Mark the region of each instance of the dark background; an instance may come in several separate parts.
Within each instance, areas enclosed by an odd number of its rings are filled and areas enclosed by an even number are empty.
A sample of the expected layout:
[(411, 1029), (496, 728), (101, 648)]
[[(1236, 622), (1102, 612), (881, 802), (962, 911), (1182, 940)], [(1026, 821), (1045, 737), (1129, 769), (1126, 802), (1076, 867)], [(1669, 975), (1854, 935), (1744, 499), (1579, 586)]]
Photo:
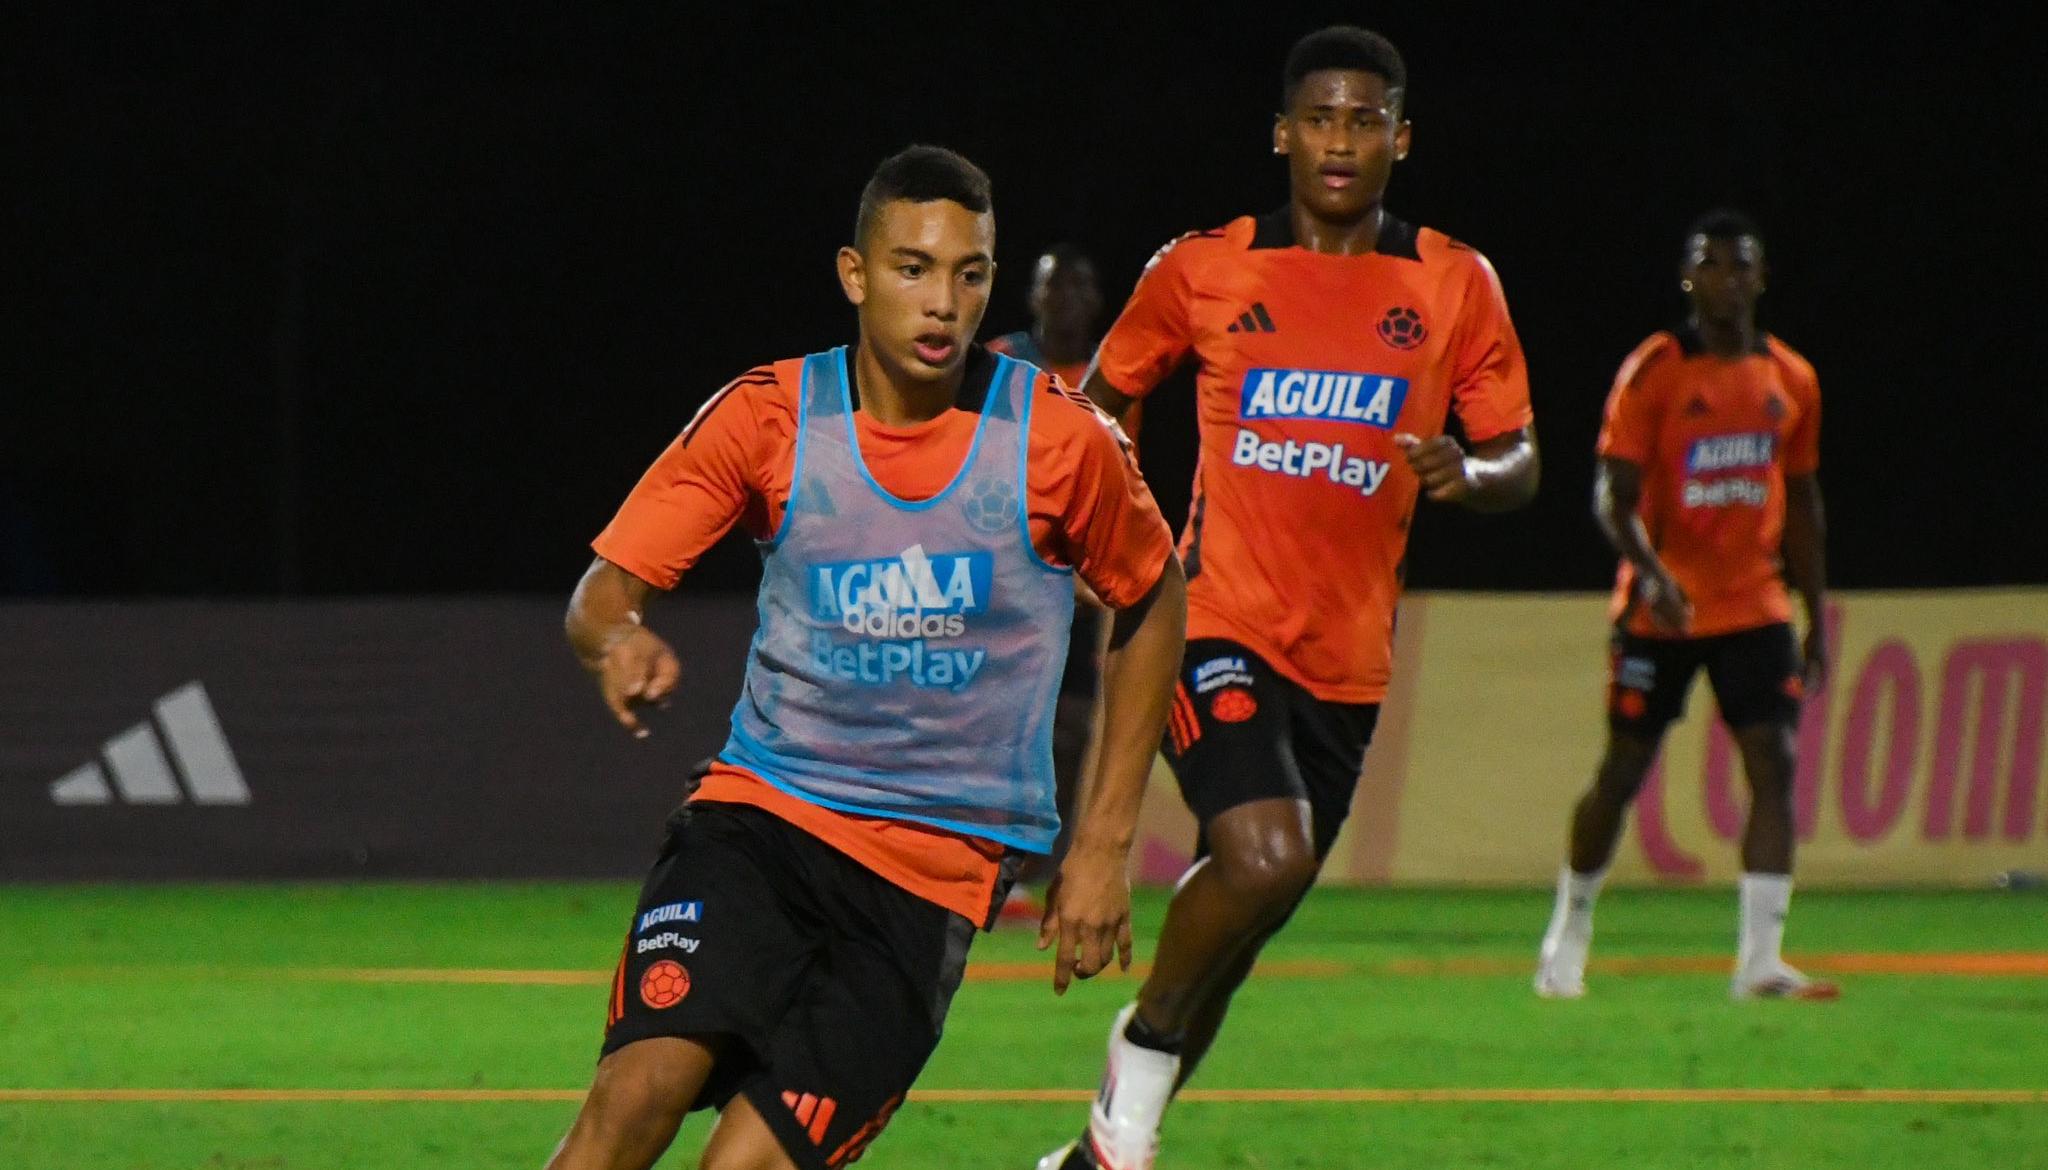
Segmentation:
[[(748, 366), (850, 340), (853, 322), (830, 273), (860, 186), (877, 159), (912, 140), (956, 146), (995, 178), (1002, 272), (984, 335), (1022, 326), (1025, 276), (1037, 248), (1070, 237), (1097, 254), (1113, 306), (1163, 240), (1282, 202), (1285, 176), (1267, 148), (1281, 60), (1294, 37), (1339, 18), (1382, 28), (1408, 55), (1416, 149), (1394, 178), (1390, 208), (1481, 247), (1500, 269), (1529, 357), (1547, 465), (1543, 495), (1529, 512), (1493, 519), (1429, 509), (1418, 526), (1411, 583), (1438, 588), (1598, 588), (1612, 565), (1587, 516), (1593, 434), (1612, 370), (1638, 339), (1676, 318), (1675, 264), (1683, 225), (1711, 204), (1737, 204), (1763, 223), (1775, 271), (1763, 318), (1818, 366), (1828, 403), (1824, 447), (1836, 584), (1869, 587), (2048, 582), (2048, 497), (2035, 454), (2048, 423), (2037, 357), (2043, 188), (2031, 180), (2043, 124), (2035, 46), (1981, 9), (1908, 4), (1156, 6), (1139, 15), (1098, 6), (623, 6), (584, 11), (509, 0), (486, 9), (90, 6), (9, 18), (6, 367), (0, 383), (0, 581), (8, 591), (69, 595), (567, 591), (616, 502), (708, 393)], [(1148, 414), (1146, 462), (1171, 517), (1184, 509), (1193, 431), (1182, 407)], [(701, 583), (745, 587), (754, 558), (735, 540), (700, 567)]]

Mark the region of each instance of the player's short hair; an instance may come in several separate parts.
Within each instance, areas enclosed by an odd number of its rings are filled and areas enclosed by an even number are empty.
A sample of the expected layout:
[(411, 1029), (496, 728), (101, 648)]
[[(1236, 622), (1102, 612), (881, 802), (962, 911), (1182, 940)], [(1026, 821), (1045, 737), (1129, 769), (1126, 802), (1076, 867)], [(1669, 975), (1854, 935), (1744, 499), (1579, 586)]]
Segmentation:
[(1689, 255), (1693, 239), (1703, 236), (1710, 240), (1737, 240), (1747, 237), (1755, 240), (1762, 246), (1764, 237), (1754, 221), (1742, 212), (1726, 207), (1711, 210), (1699, 216), (1687, 229), (1682, 242), (1682, 250)]
[(1302, 82), (1309, 74), (1324, 70), (1362, 71), (1380, 76), (1389, 90), (1405, 94), (1407, 79), (1405, 63), (1397, 47), (1381, 34), (1355, 26), (1339, 25), (1325, 28), (1302, 37), (1290, 50), (1283, 69), (1283, 110), (1290, 108)]
[(880, 163), (865, 186), (860, 199), (854, 231), (854, 246), (860, 246), (883, 205), (899, 199), (922, 203), (940, 200), (954, 201), (972, 212), (985, 213), (993, 207), (989, 176), (967, 158), (947, 148), (923, 144), (908, 146)]

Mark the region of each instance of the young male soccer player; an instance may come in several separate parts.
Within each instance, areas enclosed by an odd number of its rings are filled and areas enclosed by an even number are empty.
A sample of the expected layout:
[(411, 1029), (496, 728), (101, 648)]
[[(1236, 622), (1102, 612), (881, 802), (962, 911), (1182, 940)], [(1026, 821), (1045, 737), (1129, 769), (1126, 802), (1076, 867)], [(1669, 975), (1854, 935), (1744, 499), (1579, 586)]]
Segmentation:
[(858, 345), (758, 367), (719, 391), (653, 466), (603, 534), (567, 614), (568, 635), (619, 722), (644, 735), (635, 706), (664, 699), (678, 681), (679, 659), (638, 617), (653, 590), (669, 588), (735, 522), (759, 539), (764, 561), (757, 630), (726, 746), (678, 815), (643, 889), (614, 979), (602, 1058), (583, 1108), (550, 1164), (553, 1170), (638, 1170), (654, 1164), (691, 1108), (721, 1110), (699, 1165), (716, 1170), (840, 1167), (858, 1158), (889, 1119), (935, 1046), (975, 928), (988, 920), (1013, 853), (1044, 852), (1058, 828), (1048, 743), (1076, 572), (1117, 612), (1104, 673), (1103, 743), (1094, 782), (1051, 896), (1044, 937), (1057, 940), (1056, 988), (1130, 955), (1126, 859), (1146, 772), (1165, 721), (1184, 628), (1184, 585), (1165, 525), (1112, 426), (1036, 368), (970, 345), (990, 290), (994, 231), (987, 177), (954, 152), (915, 146), (884, 161), (863, 191), (853, 244), (837, 255), (842, 290), (858, 310)]
[[(1820, 400), (1814, 369), (1787, 345), (1757, 328), (1755, 310), (1766, 280), (1763, 240), (1748, 218), (1726, 211), (1707, 214), (1687, 232), (1680, 282), (1692, 310), (1685, 326), (1652, 335), (1624, 360), (1609, 398), (1599, 443), (1594, 515), (1621, 558), (1613, 604), (1615, 628), (1606, 749), (1592, 784), (1576, 804), (1552, 921), (1542, 943), (1535, 989), (1546, 998), (1582, 996), (1594, 902), (1621, 830), (1623, 814), (1645, 778), (1669, 724), (1681, 715), (1694, 674), (1704, 665), (1723, 718), (1738, 744), (1753, 797), (1741, 849), (1739, 949), (1730, 992), (1736, 997), (1833, 998), (1835, 985), (1809, 979), (1785, 963), (1779, 952), (1790, 895), (1794, 840), (1794, 737), (1801, 698), (1825, 673), (1823, 506), (1817, 477)], [(1804, 599), (1807, 623), (1803, 652), (1794, 641), (1785, 574)]]
[[(1282, 211), (1182, 237), (1156, 257), (1103, 344), (1086, 391), (1114, 414), (1145, 394), (1191, 351), (1197, 358), (1199, 452), (1193, 508), (1180, 546), (1189, 581), (1189, 641), (1170, 725), (1169, 759), (1201, 828), (1201, 855), (1175, 891), (1149, 978), (1110, 1031), (1108, 1069), (1084, 1139), (1041, 1160), (1041, 1167), (1149, 1168), (1165, 1103), (1213, 1041), (1234, 991), (1311, 883), (1347, 812), (1389, 675), (1393, 621), (1406, 538), (1418, 496), (1488, 511), (1518, 507), (1534, 493), (1538, 471), (1524, 364), (1496, 276), (1478, 252), (1445, 236), (1398, 221), (1381, 206), (1391, 168), (1409, 149), (1404, 66), (1396, 48), (1377, 34), (1341, 26), (1307, 36), (1289, 53), (1272, 149), (1288, 159), (1291, 201)], [(1441, 432), (1454, 410), (1473, 451)]]

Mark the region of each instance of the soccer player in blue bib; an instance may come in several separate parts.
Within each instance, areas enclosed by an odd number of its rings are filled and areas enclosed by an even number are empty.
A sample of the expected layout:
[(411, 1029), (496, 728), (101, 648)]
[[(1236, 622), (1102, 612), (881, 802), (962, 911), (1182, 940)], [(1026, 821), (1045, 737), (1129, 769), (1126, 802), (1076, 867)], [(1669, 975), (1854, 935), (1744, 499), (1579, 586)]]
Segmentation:
[(975, 929), (989, 924), (1020, 858), (1048, 851), (1058, 831), (1050, 737), (1077, 575), (1116, 612), (1102, 678), (1102, 747), (1041, 927), (1041, 945), (1056, 946), (1055, 988), (1131, 958), (1126, 854), (1184, 642), (1185, 586), (1169, 534), (1115, 425), (1038, 368), (972, 344), (994, 276), (994, 227), (987, 176), (953, 151), (915, 146), (884, 161), (863, 191), (853, 244), (839, 251), (837, 273), (860, 321), (857, 344), (754, 368), (715, 394), (645, 476), (603, 535), (566, 616), (569, 638), (622, 726), (645, 735), (636, 707), (668, 697), (681, 671), (675, 652), (639, 620), (651, 593), (669, 587), (735, 523), (758, 540), (764, 561), (757, 629), (726, 745), (678, 814), (642, 891), (613, 981), (605, 1042), (592, 1089), (549, 1170), (642, 1170), (663, 1154), (688, 1110), (719, 1110), (701, 1167), (834, 1169), (856, 1160), (886, 1125), (935, 1047)]

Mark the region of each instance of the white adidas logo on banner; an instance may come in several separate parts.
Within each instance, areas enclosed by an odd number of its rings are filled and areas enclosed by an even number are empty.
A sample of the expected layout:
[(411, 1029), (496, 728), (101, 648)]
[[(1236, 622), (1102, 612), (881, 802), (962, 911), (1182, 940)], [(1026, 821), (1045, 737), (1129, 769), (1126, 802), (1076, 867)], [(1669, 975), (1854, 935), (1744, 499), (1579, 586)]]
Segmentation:
[(127, 804), (177, 804), (189, 794), (192, 803), (206, 805), (248, 805), (252, 796), (201, 682), (193, 681), (155, 701), (152, 718), (110, 737), (102, 746), (100, 760), (84, 764), (61, 777), (50, 786), (51, 800), (58, 805), (95, 805), (119, 802)]

